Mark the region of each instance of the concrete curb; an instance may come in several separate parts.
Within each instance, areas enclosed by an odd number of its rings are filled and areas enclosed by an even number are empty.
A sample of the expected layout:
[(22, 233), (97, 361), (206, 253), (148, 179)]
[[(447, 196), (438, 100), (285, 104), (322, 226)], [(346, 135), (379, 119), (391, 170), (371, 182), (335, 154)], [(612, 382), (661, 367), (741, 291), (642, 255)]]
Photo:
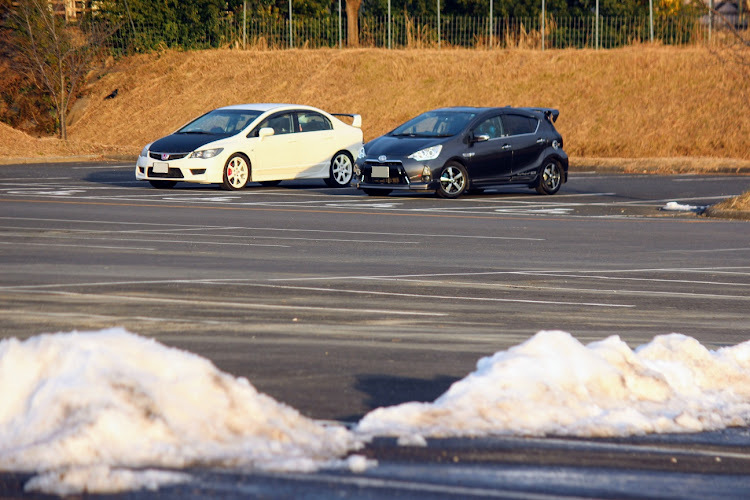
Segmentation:
[(716, 218), (736, 220), (750, 221), (750, 210), (728, 210), (716, 209), (709, 206), (702, 215), (712, 218)]

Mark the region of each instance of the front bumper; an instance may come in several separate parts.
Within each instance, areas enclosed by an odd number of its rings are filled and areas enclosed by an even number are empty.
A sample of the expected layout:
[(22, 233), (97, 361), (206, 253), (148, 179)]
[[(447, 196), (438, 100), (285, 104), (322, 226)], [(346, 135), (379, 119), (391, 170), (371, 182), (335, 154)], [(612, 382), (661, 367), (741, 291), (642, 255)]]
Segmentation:
[(221, 182), (222, 170), (221, 165), (211, 159), (182, 158), (174, 160), (159, 161), (152, 158), (139, 156), (135, 168), (135, 180), (166, 180), (207, 184)]
[(426, 176), (425, 167), (430, 167), (424, 163), (411, 162), (407, 164), (399, 160), (383, 161), (368, 159), (366, 160), (358, 160), (355, 165), (355, 174), (351, 184), (355, 187), (362, 189), (373, 189), (415, 191), (422, 191), (437, 190), (438, 184), (431, 173), (435, 170), (428, 168)]

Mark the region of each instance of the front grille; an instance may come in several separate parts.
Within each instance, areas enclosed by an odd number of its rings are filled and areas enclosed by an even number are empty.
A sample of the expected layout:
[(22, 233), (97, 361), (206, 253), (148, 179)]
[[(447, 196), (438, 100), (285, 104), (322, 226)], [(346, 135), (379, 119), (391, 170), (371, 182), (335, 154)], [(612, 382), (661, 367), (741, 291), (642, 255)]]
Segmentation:
[(184, 178), (183, 174), (179, 168), (169, 168), (167, 173), (156, 173), (153, 171), (153, 167), (148, 167), (148, 176), (154, 178), (168, 178), (173, 179), (180, 178)]
[[(181, 159), (187, 156), (190, 153), (167, 153), (153, 152), (149, 152), (149, 156), (153, 159), (163, 161), (167, 161)], [(167, 155), (164, 157), (161, 155)]]

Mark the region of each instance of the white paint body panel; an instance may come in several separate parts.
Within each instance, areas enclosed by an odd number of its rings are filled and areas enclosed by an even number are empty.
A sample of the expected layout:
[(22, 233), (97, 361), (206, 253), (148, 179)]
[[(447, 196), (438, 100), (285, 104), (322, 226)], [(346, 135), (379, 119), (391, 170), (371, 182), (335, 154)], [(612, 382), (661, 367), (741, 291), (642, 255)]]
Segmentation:
[[(361, 128), (350, 125), (322, 110), (310, 106), (279, 104), (247, 104), (227, 107), (225, 109), (246, 109), (264, 112), (236, 135), (217, 140), (201, 146), (195, 150), (223, 148), (222, 152), (215, 157), (207, 159), (187, 157), (168, 161), (170, 170), (179, 167), (182, 177), (148, 176), (149, 169), (156, 163), (165, 163), (147, 155), (138, 157), (135, 170), (136, 180), (170, 180), (205, 184), (222, 183), (224, 166), (230, 157), (238, 152), (249, 158), (251, 171), (250, 182), (299, 179), (325, 179), (329, 177), (331, 162), (336, 153), (347, 150), (353, 162), (363, 144), (363, 134)], [(314, 111), (323, 115), (332, 123), (332, 130), (323, 130), (288, 133), (261, 138), (247, 136), (268, 117), (283, 111)], [(361, 126), (361, 116), (353, 115), (353, 123)]]

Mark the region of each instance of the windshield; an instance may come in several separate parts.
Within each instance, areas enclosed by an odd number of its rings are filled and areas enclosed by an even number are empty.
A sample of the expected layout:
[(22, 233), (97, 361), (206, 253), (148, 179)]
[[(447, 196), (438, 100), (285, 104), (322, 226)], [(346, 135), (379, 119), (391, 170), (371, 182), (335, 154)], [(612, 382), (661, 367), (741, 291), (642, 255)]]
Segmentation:
[(394, 136), (427, 137), (447, 137), (455, 135), (461, 132), (476, 115), (476, 113), (451, 111), (430, 111), (418, 116), (393, 130), (389, 135)]
[(237, 134), (259, 116), (263, 112), (254, 110), (236, 110), (218, 109), (205, 114), (186, 125), (176, 132), (180, 134), (199, 134), (232, 135)]

